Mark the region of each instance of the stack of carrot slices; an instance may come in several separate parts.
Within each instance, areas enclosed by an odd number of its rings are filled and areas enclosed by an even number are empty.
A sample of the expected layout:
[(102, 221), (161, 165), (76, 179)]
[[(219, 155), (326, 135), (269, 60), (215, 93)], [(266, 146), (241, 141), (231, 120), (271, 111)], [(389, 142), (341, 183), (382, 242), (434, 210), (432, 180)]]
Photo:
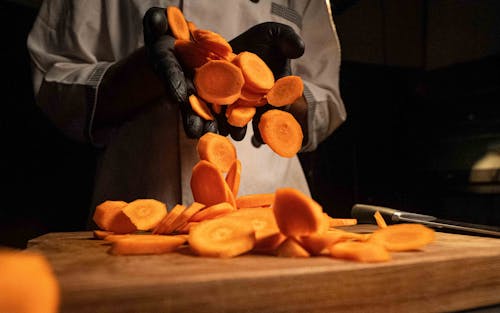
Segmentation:
[[(290, 75), (276, 80), (271, 70), (259, 56), (251, 52), (245, 51), (235, 54), (230, 44), (220, 35), (210, 30), (198, 29), (192, 21), (187, 21), (181, 11), (176, 7), (167, 7), (169, 27), (176, 40), (174, 50), (185, 69), (194, 72), (194, 83), (196, 90), (196, 95), (189, 96), (189, 102), (193, 110), (202, 118), (206, 120), (214, 120), (214, 114), (220, 114), (222, 105), (226, 107), (225, 115), (229, 124), (238, 127), (243, 127), (251, 121), (256, 113), (256, 108), (268, 104), (274, 107), (283, 107), (293, 103), (303, 95), (303, 83), (301, 77)], [(277, 109), (271, 109), (260, 121), (259, 129), (263, 140), (274, 152), (283, 157), (293, 157), (302, 147), (303, 135), (301, 127), (292, 115)]]
[(380, 262), (391, 260), (391, 252), (398, 251), (419, 250), (434, 240), (434, 231), (422, 225), (412, 224), (387, 225), (380, 214), (373, 216), (379, 228), (372, 233), (363, 234), (342, 230), (339, 226), (356, 225), (356, 219), (344, 218), (334, 218), (325, 213), (320, 205), (310, 197), (293, 188), (280, 188), (272, 193), (239, 195), (238, 192), (242, 169), (233, 144), (225, 137), (210, 132), (200, 138), (198, 146), (199, 162), (192, 168), (191, 185), (194, 202), (187, 206), (178, 203), (168, 212), (164, 203), (151, 199), (139, 199), (129, 203), (122, 201), (105, 201), (96, 208), (94, 220), (101, 229), (94, 232), (95, 237), (111, 243), (110, 253), (115, 255), (158, 254), (174, 252), (181, 247), (188, 247), (196, 256), (229, 258), (248, 253), (268, 254), (283, 257), (299, 257), (326, 256), (363, 262)]

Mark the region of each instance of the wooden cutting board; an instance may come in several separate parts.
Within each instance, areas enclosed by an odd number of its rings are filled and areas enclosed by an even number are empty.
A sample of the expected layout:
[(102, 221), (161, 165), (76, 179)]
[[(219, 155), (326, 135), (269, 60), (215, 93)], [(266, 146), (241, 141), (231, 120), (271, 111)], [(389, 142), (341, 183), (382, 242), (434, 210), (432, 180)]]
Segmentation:
[[(394, 253), (392, 262), (367, 264), (322, 257), (303, 259), (281, 258), (270, 256), (247, 255), (229, 259), (219, 259), (196, 257), (187, 252), (152, 256), (113, 256), (106, 253), (109, 247), (99, 240), (93, 240), (91, 231), (71, 233), (50, 233), (30, 241), (28, 249), (44, 253), (52, 264), (62, 288), (62, 312), (135, 312), (191, 312), (239, 312), (405, 312), (447, 312), (490, 305), (500, 305), (500, 239), (441, 233), (437, 233), (437, 241), (421, 251)], [(358, 225), (348, 230), (373, 231), (372, 225)]]

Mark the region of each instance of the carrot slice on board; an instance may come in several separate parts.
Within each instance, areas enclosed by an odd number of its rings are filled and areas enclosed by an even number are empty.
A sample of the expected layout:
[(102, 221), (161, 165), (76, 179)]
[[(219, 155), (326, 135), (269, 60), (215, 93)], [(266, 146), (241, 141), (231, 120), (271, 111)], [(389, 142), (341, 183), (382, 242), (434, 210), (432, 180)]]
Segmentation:
[(244, 78), (242, 72), (238, 67), (227, 61), (223, 60), (211, 60), (200, 67), (196, 69), (194, 77), (194, 85), (199, 96), (208, 102), (224, 105), (231, 104), (237, 100), (240, 96), (242, 87), (244, 83)]
[(324, 220), (322, 207), (310, 197), (304, 194), (298, 190), (293, 188), (278, 188), (275, 193), (275, 199), (273, 205), (273, 207), (277, 223), (282, 233), (287, 236), (293, 236), (297, 237), (301, 236), (305, 236), (323, 231)]
[(243, 75), (245, 79), (245, 87), (257, 93), (266, 92), (272, 88), (275, 81), (273, 73), (264, 61), (257, 55), (251, 52), (245, 51), (240, 53), (234, 58), (232, 62), (236, 65), (241, 68)]
[(41, 312), (54, 313), (59, 312), (60, 300), (60, 286), (50, 264), (43, 255), (34, 252), (22, 251), (7, 249), (0, 249), (0, 312)]
[(256, 108), (252, 106), (248, 106), (240, 105), (233, 104), (228, 107), (226, 111), (226, 115), (228, 123), (233, 126), (238, 127), (243, 127), (249, 123), (252, 119), (256, 112)]
[(133, 232), (137, 230), (136, 226), (132, 223), (129, 217), (125, 215), (122, 209), (128, 205), (128, 202), (120, 201), (108, 200), (98, 205), (97, 204), (93, 217), (94, 221), (100, 229), (117, 233), (129, 233)]
[(126, 238), (133, 234), (113, 234), (106, 236), (104, 239), (106, 242), (111, 243), (121, 239)]
[(189, 40), (190, 36), (189, 28), (186, 20), (181, 10), (174, 6), (168, 6), (166, 9), (167, 14), (167, 18), (170, 30), (176, 39)]
[(214, 165), (222, 172), (227, 172), (230, 168), (237, 158), (237, 153), (234, 145), (228, 138), (214, 133), (208, 132), (200, 137), (197, 146), (197, 151), (200, 159), (208, 161)]
[(326, 214), (325, 213), (325, 217), (328, 222), (329, 226), (329, 227), (348, 226), (356, 225), (357, 223), (357, 219), (353, 218), (334, 218)]
[(258, 127), (263, 140), (274, 152), (283, 157), (287, 157), (289, 158), (295, 156), (302, 146), (303, 137), (303, 133), (300, 125), (294, 117), (293, 115), (287, 112), (275, 109), (272, 109), (262, 114)]
[(203, 29), (197, 29), (192, 31), (194, 41), (200, 46), (204, 49), (215, 53), (221, 56), (225, 56), (232, 53), (232, 48), (230, 44), (219, 34), (209, 30)]
[[(231, 166), (228, 171), (225, 178), (227, 184), (231, 190), (232, 193), (235, 198), (238, 194), (240, 182), (241, 176), (241, 162), (237, 159), (236, 159)], [(236, 203), (235, 206), (236, 208)]]
[(298, 238), (298, 240), (303, 247), (311, 254), (316, 256), (321, 255), (325, 253), (330, 253), (328, 249), (333, 244), (344, 240), (340, 234), (332, 232), (324, 232), (319, 234), (312, 234), (308, 236), (303, 236)]
[(149, 230), (154, 228), (167, 214), (167, 208), (165, 204), (157, 200), (153, 199), (138, 199), (131, 202), (125, 207), (121, 210), (129, 217), (132, 223), (136, 226), (138, 230)]
[(274, 203), (275, 195), (274, 193), (269, 193), (265, 194), (252, 194), (241, 196), (237, 198), (236, 199), (236, 205), (238, 209), (245, 208), (264, 207), (268, 207), (270, 206)]
[(201, 160), (193, 167), (191, 179), (190, 183), (194, 201), (210, 206), (216, 204), (227, 201), (227, 190), (229, 189), (219, 169), (213, 164), (205, 160)]
[(178, 247), (186, 242), (186, 238), (178, 236), (152, 235), (148, 235), (129, 235), (128, 236), (117, 240), (112, 243), (109, 253), (115, 255), (133, 255), (156, 254), (161, 254), (175, 251)]
[(337, 243), (330, 247), (330, 253), (332, 257), (353, 260), (363, 262), (382, 262), (389, 261), (391, 257), (388, 251), (382, 246), (374, 243), (365, 242), (347, 241)]
[(301, 97), (303, 93), (303, 83), (301, 78), (298, 76), (289, 75), (291, 76), (285, 76), (277, 80), (274, 85), (267, 94), (267, 100), (269, 104), (276, 107), (280, 107), (294, 103), (297, 99)]
[(357, 233), (344, 230), (336, 228), (330, 228), (327, 233), (331, 233), (340, 236), (341, 240), (347, 240), (362, 241), (366, 241), (370, 239), (371, 235), (370, 233)]
[(220, 202), (222, 203), (218, 203), (211, 206), (206, 207), (195, 214), (189, 219), (189, 222), (200, 222), (204, 220), (211, 219), (225, 215), (234, 211), (235, 209), (230, 203), (226, 202)]
[(100, 230), (94, 230), (93, 233), (93, 238), (102, 240), (106, 238), (107, 236), (115, 234), (116, 233), (108, 231)]
[(214, 118), (210, 111), (210, 110), (206, 102), (199, 98), (195, 95), (194, 94), (189, 96), (189, 102), (193, 111), (197, 113), (200, 117), (206, 120), (214, 120)]
[(180, 227), (186, 223), (198, 212), (205, 207), (205, 205), (197, 202), (194, 202), (186, 208), (170, 225), (167, 229), (167, 233), (171, 233), (175, 231)]
[(385, 228), (378, 229), (372, 233), (369, 241), (372, 242), (383, 245), (388, 251), (405, 251), (416, 250), (421, 248), (434, 241), (435, 237), (435, 231), (421, 224), (396, 224), (394, 225), (390, 225)]
[(186, 210), (185, 206), (181, 204), (176, 204), (167, 214), (154, 228), (152, 232), (154, 234), (168, 234), (172, 231), (169, 230), (171, 226), (171, 225), (174, 221), (176, 219)]
[(279, 246), (276, 252), (277, 256), (282, 257), (310, 257), (310, 256), (309, 252), (300, 245), (294, 238), (290, 237), (289, 237)]
[(379, 211), (376, 211), (374, 215), (374, 217), (379, 228), (386, 228), (387, 226), (387, 225), (383, 217), (380, 213)]
[(255, 232), (253, 227), (250, 223), (246, 223), (237, 218), (222, 217), (214, 219), (206, 220), (200, 223), (190, 230), (188, 241), (191, 248), (195, 253), (201, 256), (227, 258), (234, 257), (250, 251), (254, 247), (255, 241)]
[(189, 234), (190, 231), (192, 227), (196, 227), (195, 226), (200, 223), (198, 222), (188, 222), (183, 225), (182, 225), (178, 228), (176, 232), (179, 234)]

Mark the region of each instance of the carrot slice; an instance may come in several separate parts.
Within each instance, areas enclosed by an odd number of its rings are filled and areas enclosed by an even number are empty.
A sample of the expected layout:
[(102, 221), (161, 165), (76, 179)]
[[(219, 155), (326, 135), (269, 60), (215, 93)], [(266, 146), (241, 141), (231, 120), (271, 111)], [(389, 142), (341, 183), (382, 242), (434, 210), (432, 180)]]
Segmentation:
[(201, 256), (227, 258), (234, 257), (250, 251), (254, 247), (255, 241), (255, 231), (251, 224), (244, 222), (237, 218), (221, 217), (216, 219), (206, 220), (200, 223), (190, 231), (188, 241), (191, 248), (195, 253)]
[(210, 110), (206, 102), (199, 98), (195, 95), (194, 94), (189, 96), (189, 102), (194, 112), (195, 112), (202, 118), (206, 120), (214, 120), (214, 118), (210, 111)]
[(326, 250), (329, 254), (328, 248), (335, 243), (339, 242), (344, 240), (340, 234), (332, 232), (325, 232), (318, 234), (312, 234), (308, 236), (303, 236), (298, 238), (298, 240), (303, 247), (310, 253), (313, 255), (321, 255), (325, 253)]
[(136, 226), (138, 230), (149, 230), (154, 228), (167, 214), (167, 208), (165, 204), (157, 200), (153, 199), (138, 199), (131, 202), (125, 207), (122, 209), (125, 215), (129, 217), (132, 223)]
[(34, 252), (22, 251), (7, 249), (2, 249), (0, 252), (0, 312), (41, 312), (54, 313), (59, 312), (60, 300), (60, 286), (50, 264), (44, 256)]
[(133, 255), (156, 254), (161, 254), (175, 251), (178, 247), (186, 242), (186, 238), (178, 236), (150, 235), (128, 235), (128, 236), (117, 240), (113, 243), (108, 253), (115, 255)]
[(193, 167), (191, 180), (190, 183), (194, 201), (205, 204), (207, 206), (209, 206), (227, 201), (227, 191), (228, 187), (221, 173), (217, 167), (211, 163), (205, 160), (201, 160)]
[(198, 212), (205, 207), (205, 205), (197, 202), (194, 202), (189, 206), (172, 222), (170, 226), (167, 230), (167, 234), (175, 231), (180, 227), (186, 223)]
[(190, 231), (192, 227), (196, 227), (195, 226), (200, 223), (198, 222), (188, 222), (183, 225), (182, 225), (178, 228), (176, 232), (179, 234), (189, 234)]
[(283, 157), (293, 157), (301, 148), (303, 139), (303, 135), (301, 127), (292, 114), (287, 112), (275, 109), (273, 109), (265, 112), (261, 117), (258, 127), (263, 140), (274, 152)]
[(359, 233), (351, 232), (336, 228), (330, 228), (327, 233), (331, 233), (340, 237), (341, 240), (347, 240), (362, 241), (366, 241), (370, 239), (371, 235), (370, 233)]
[(275, 199), (273, 205), (275, 215), (277, 223), (282, 233), (287, 236), (293, 236), (297, 237), (302, 236), (306, 236), (311, 234), (321, 232), (324, 220), (322, 207), (315, 201), (311, 197), (307, 196), (298, 190), (293, 188), (281, 188), (276, 190), (275, 195)]
[(310, 256), (309, 252), (302, 247), (294, 238), (290, 237), (289, 237), (278, 247), (277, 252), (277, 256), (282, 257), (310, 257)]
[(294, 103), (297, 99), (301, 97), (303, 93), (303, 84), (302, 79), (298, 76), (289, 75), (291, 76), (285, 76), (277, 80), (274, 85), (267, 94), (267, 99), (268, 103), (276, 107), (280, 107)]
[(176, 204), (172, 209), (154, 228), (152, 232), (154, 233), (152, 234), (168, 234), (172, 231), (170, 229), (172, 224), (186, 209), (185, 205), (180, 204)]
[(113, 232), (101, 230), (94, 230), (93, 233), (93, 237), (96, 239), (104, 240), (107, 236), (112, 235), (115, 233)]
[(209, 52), (200, 47), (195, 43), (191, 41), (187, 40), (183, 40), (177, 39), (174, 45), (175, 54), (181, 62), (186, 68), (193, 69), (200, 67), (206, 63), (210, 60), (210, 56)]
[(197, 27), (195, 23), (191, 21), (186, 21), (188, 26), (189, 31), (191, 35), (192, 36), (193, 36), (193, 32), (197, 29)]
[(237, 158), (237, 153), (234, 145), (228, 138), (214, 133), (208, 132), (202, 136), (201, 136), (197, 144), (197, 151), (199, 156), (201, 160), (205, 160), (211, 163), (216, 166), (219, 170), (223, 172), (227, 172), (230, 168)]
[(325, 214), (325, 218), (327, 219), (329, 226), (329, 227), (348, 226), (356, 225), (357, 223), (357, 219), (353, 218), (334, 218)]
[(174, 6), (168, 6), (166, 9), (167, 14), (167, 18), (170, 30), (176, 39), (189, 40), (190, 38), (190, 34), (188, 25), (185, 19), (184, 15), (180, 9)]
[(272, 71), (262, 59), (257, 55), (251, 52), (245, 51), (240, 53), (234, 58), (232, 62), (236, 65), (241, 68), (243, 75), (245, 79), (245, 85), (248, 89), (252, 90), (257, 93), (262, 92), (266, 92), (272, 88), (274, 84), (274, 76)]
[(240, 98), (241, 100), (248, 101), (258, 101), (262, 99), (266, 94), (265, 93), (255, 92), (251, 90), (250, 90), (244, 86), (241, 91)]
[(251, 106), (238, 105), (234, 104), (229, 106), (226, 113), (227, 120), (230, 125), (238, 127), (243, 127), (251, 121), (254, 116), (256, 112), (256, 107)]
[(222, 203), (218, 203), (211, 206), (206, 207), (195, 214), (189, 219), (189, 222), (200, 222), (209, 219), (211, 219), (225, 215), (234, 211), (235, 209), (230, 203), (226, 202), (220, 202)]
[(128, 202), (121, 201), (107, 200), (97, 206), (93, 215), (93, 219), (97, 226), (102, 230), (110, 231), (116, 233), (130, 233), (135, 231), (138, 229), (136, 227), (127, 216), (123, 213), (122, 209), (128, 205)]
[(230, 44), (219, 34), (209, 30), (203, 29), (197, 29), (192, 32), (194, 41), (200, 46), (204, 49), (215, 53), (219, 55), (224, 57), (232, 53), (232, 48)]
[(206, 101), (211, 103), (222, 104), (230, 104), (236, 101), (240, 97), (241, 89), (244, 83), (243, 75), (241, 71), (238, 67), (227, 61), (223, 60), (211, 60), (195, 70), (194, 83), (198, 95)]
[(104, 240), (110, 243), (117, 241), (121, 239), (126, 238), (133, 234), (112, 234), (105, 237)]
[(252, 194), (241, 196), (237, 198), (236, 199), (236, 205), (238, 209), (245, 208), (264, 207), (268, 207), (270, 206), (274, 203), (275, 195), (274, 193), (269, 193), (265, 194)]
[(222, 105), (217, 104), (213, 104), (212, 102), (211, 107), (212, 105), (212, 109), (216, 114), (220, 114), (222, 110)]
[(383, 217), (380, 213), (379, 211), (376, 211), (374, 215), (374, 217), (379, 228), (386, 228), (387, 226), (387, 225)]
[(369, 241), (375, 243), (383, 245), (388, 251), (407, 251), (420, 249), (435, 240), (435, 231), (421, 224), (396, 224), (394, 225), (390, 225), (385, 228), (380, 228), (373, 232)]
[[(239, 189), (241, 174), (241, 162), (237, 159), (236, 159), (231, 166), (228, 171), (225, 179), (227, 184), (231, 190), (232, 194), (236, 197), (238, 193)], [(236, 203), (235, 206), (236, 208)]]
[(334, 244), (330, 249), (330, 253), (332, 257), (353, 260), (363, 262), (381, 262), (388, 261), (392, 258), (389, 253), (383, 246), (377, 244), (366, 242), (346, 241)]

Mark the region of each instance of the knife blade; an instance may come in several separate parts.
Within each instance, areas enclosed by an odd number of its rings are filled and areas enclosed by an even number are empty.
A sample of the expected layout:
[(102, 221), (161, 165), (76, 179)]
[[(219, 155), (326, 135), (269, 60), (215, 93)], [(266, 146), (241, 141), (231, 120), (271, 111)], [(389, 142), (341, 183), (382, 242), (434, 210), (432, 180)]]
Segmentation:
[(397, 210), (392, 208), (365, 204), (355, 204), (351, 210), (351, 216), (357, 219), (359, 223), (375, 223), (374, 215), (377, 210), (383, 216), (385, 221), (389, 224), (400, 223), (418, 223), (444, 231), (448, 231), (463, 232), (469, 234), (496, 237), (500, 237), (500, 227), (496, 227), (488, 225), (482, 225), (442, 219), (440, 219), (434, 216)]

